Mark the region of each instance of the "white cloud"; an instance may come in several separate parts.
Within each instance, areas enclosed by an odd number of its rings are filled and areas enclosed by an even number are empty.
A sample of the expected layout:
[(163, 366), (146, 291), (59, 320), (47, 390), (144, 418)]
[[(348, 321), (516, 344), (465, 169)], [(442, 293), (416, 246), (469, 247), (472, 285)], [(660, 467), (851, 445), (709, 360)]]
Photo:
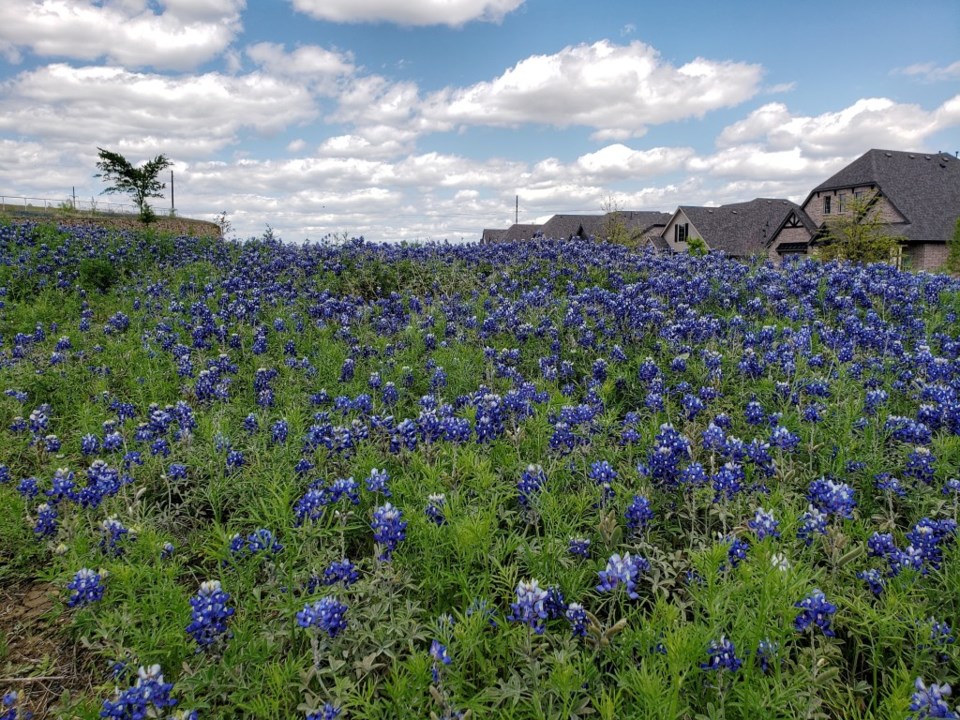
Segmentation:
[(352, 54), (333, 51), (314, 45), (301, 46), (288, 53), (282, 44), (263, 42), (251, 46), (246, 49), (247, 56), (268, 73), (277, 77), (294, 78), (311, 83), (312, 89), (322, 94), (330, 94), (337, 90), (337, 81), (353, 74), (355, 69)]
[(594, 152), (579, 157), (576, 162), (577, 168), (590, 177), (603, 179), (604, 181), (651, 176), (671, 173), (684, 168), (687, 160), (693, 155), (693, 149), (684, 147), (670, 148), (660, 147), (642, 151), (635, 150), (622, 144), (613, 144)]
[(94, 2), (78, 0), (5, 0), (0, 5), (0, 50), (11, 62), (19, 59), (21, 49), (27, 49), (41, 56), (63, 57), (91, 61), (105, 58), (112, 62), (131, 67), (151, 67), (181, 70), (192, 68), (222, 53), (241, 29), (240, 13), (245, 0), (161, 0), (164, 11), (156, 14), (146, 2)]
[(430, 95), (424, 102), (423, 116), (437, 128), (446, 129), (467, 125), (513, 126), (530, 123), (567, 127), (576, 125), (596, 128), (600, 138), (622, 140), (628, 136), (641, 136), (646, 130), (646, 126), (702, 116), (712, 110), (736, 105), (758, 93), (762, 71), (758, 65), (697, 58), (679, 67), (663, 61), (655, 49), (639, 41), (623, 46), (604, 40), (590, 45), (569, 46), (554, 55), (536, 55), (524, 59), (495, 79), (464, 88), (448, 88)]
[(757, 109), (746, 118), (725, 128), (717, 139), (722, 148), (762, 140), (770, 151), (791, 151), (798, 149), (806, 156), (817, 158), (832, 157), (848, 157), (853, 149), (860, 151), (870, 148), (921, 149), (926, 139), (934, 133), (960, 123), (960, 94), (931, 112), (917, 105), (897, 103), (887, 98), (868, 98), (859, 100), (844, 109), (815, 116), (792, 115), (785, 104), (772, 103)]
[(893, 74), (906, 76), (915, 78), (923, 82), (932, 82), (955, 81), (960, 80), (960, 60), (945, 66), (939, 66), (933, 63), (921, 63), (912, 65), (894, 70)]
[(445, 25), (459, 26), (472, 21), (500, 22), (505, 15), (519, 7), (524, 0), (404, 0), (400, 3), (396, 0), (292, 0), (295, 9), (319, 20), (343, 23), (372, 22), (388, 22), (411, 26)]
[(289, 126), (312, 119), (316, 114), (313, 98), (301, 84), (286, 81), (258, 72), (236, 77), (213, 73), (190, 76), (173, 76), (130, 72), (119, 68), (90, 66), (77, 69), (61, 63), (22, 73), (0, 86), (0, 131), (52, 141), (68, 142), (91, 148), (105, 145), (122, 152), (165, 153), (174, 158), (205, 157), (238, 140), (244, 128), (261, 133), (275, 133)]

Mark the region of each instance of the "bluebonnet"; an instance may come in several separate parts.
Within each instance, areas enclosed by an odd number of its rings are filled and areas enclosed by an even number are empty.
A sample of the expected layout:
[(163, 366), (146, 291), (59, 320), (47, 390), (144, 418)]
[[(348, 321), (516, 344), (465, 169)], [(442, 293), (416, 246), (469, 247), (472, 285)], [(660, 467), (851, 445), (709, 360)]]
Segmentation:
[(359, 575), (354, 564), (348, 559), (344, 559), (332, 562), (324, 570), (322, 584), (329, 586), (340, 582), (347, 588), (359, 579)]
[(648, 561), (641, 556), (633, 556), (628, 552), (622, 556), (616, 553), (610, 556), (605, 569), (598, 573), (600, 584), (595, 588), (599, 592), (613, 592), (621, 583), (625, 588), (629, 599), (638, 599), (637, 583), (642, 573), (649, 571), (650, 565)]
[(104, 700), (100, 717), (118, 720), (141, 720), (148, 717), (162, 717), (163, 709), (176, 706), (177, 700), (169, 696), (173, 688), (173, 683), (165, 683), (160, 665), (154, 665), (149, 667), (139, 667), (136, 684), (120, 693), (115, 701)]
[(439, 526), (446, 524), (446, 518), (443, 511), (446, 501), (444, 493), (432, 494), (428, 496), (428, 502), (424, 512), (432, 522)]
[(511, 613), (507, 619), (511, 621), (520, 622), (532, 628), (536, 634), (542, 634), (545, 628), (544, 623), (549, 614), (545, 606), (548, 596), (548, 591), (540, 587), (536, 578), (528, 581), (521, 581), (516, 587), (516, 602), (511, 603)]
[(19, 703), (20, 697), (18, 691), (9, 691), (0, 698), (0, 720), (30, 720), (34, 716), (31, 712), (20, 709)]
[(81, 451), (83, 455), (92, 455), (99, 451), (100, 445), (100, 440), (94, 435), (88, 434), (81, 437)]
[(283, 549), (283, 545), (276, 540), (273, 534), (269, 529), (263, 528), (259, 528), (248, 535), (246, 539), (246, 549), (253, 555), (263, 552), (269, 552), (273, 554), (280, 553)]
[(387, 497), (391, 497), (391, 493), (388, 484), (390, 478), (388, 472), (384, 470), (373, 468), (365, 482), (367, 490), (371, 492), (378, 492)]
[(850, 519), (856, 504), (852, 487), (846, 484), (827, 477), (823, 477), (812, 481), (809, 486), (807, 496), (811, 504), (825, 514)]
[(951, 519), (932, 520), (924, 516), (905, 536), (911, 542), (904, 553), (910, 557), (912, 565), (924, 574), (928, 573), (930, 568), (939, 569), (943, 558), (943, 545), (953, 541), (957, 532), (957, 523)]
[(718, 502), (723, 499), (730, 499), (736, 496), (742, 490), (742, 483), (745, 478), (745, 472), (742, 466), (735, 462), (726, 462), (712, 477), (712, 482), (715, 493), (714, 498), (714, 502)]
[(792, 451), (800, 444), (801, 438), (781, 425), (777, 425), (772, 429), (769, 441), (770, 445), (786, 452)]
[(578, 557), (585, 558), (589, 557), (591, 540), (586, 538), (570, 538), (568, 544), (568, 552), (573, 555)]
[(755, 532), (758, 540), (762, 540), (768, 536), (779, 538), (780, 534), (778, 530), (779, 523), (774, 517), (771, 511), (768, 511), (762, 508), (758, 508), (755, 512), (754, 518), (748, 522), (748, 526)]
[(193, 637), (198, 646), (197, 652), (208, 650), (230, 637), (227, 627), (227, 620), (235, 614), (235, 609), (228, 606), (230, 595), (222, 589), (220, 581), (208, 580), (201, 584), (196, 595), (190, 598), (191, 611), (191, 621), (186, 628), (186, 632)]
[(808, 509), (800, 518), (800, 525), (797, 531), (797, 537), (803, 541), (808, 546), (812, 544), (815, 535), (822, 535), (826, 533), (826, 527), (828, 520), (828, 515), (811, 504)]
[(390, 561), (393, 552), (401, 541), (405, 539), (406, 521), (402, 521), (402, 515), (400, 510), (388, 502), (375, 510), (371, 527), (374, 532), (374, 540), (383, 546), (383, 550), (379, 556), (379, 560)]
[(886, 582), (880, 572), (875, 569), (871, 568), (857, 573), (857, 577), (865, 582), (873, 594), (879, 595), (883, 592)]
[(336, 638), (347, 626), (347, 621), (345, 617), (347, 606), (332, 597), (326, 596), (310, 604), (306, 604), (303, 609), (296, 614), (296, 621), (302, 628), (317, 628), (321, 633), (325, 633), (331, 638)]
[(740, 563), (746, 559), (750, 546), (749, 541), (745, 538), (733, 538), (730, 542), (727, 554), (728, 560), (732, 568), (736, 568)]
[(742, 665), (742, 660), (736, 656), (734, 643), (722, 635), (719, 641), (711, 641), (708, 650), (709, 660), (700, 664), (701, 669), (709, 671), (717, 671), (724, 670), (732, 672), (738, 671)]
[(105, 553), (111, 554), (118, 557), (124, 553), (124, 549), (120, 542), (124, 537), (129, 535), (129, 531), (116, 517), (112, 516), (101, 522), (101, 532), (102, 536), (99, 545), (100, 549)]
[(812, 626), (820, 628), (827, 637), (834, 637), (835, 633), (831, 627), (832, 616), (836, 611), (837, 607), (829, 602), (822, 591), (815, 589), (805, 598), (795, 603), (795, 607), (802, 609), (794, 621), (795, 630), (802, 632)]
[(908, 716), (908, 720), (925, 720), (929, 718), (938, 718), (952, 720), (957, 720), (958, 716), (956, 712), (951, 711), (945, 698), (949, 697), (953, 693), (949, 684), (939, 685), (933, 682), (928, 689), (922, 678), (917, 677), (914, 684), (915, 690), (911, 698), (910, 710), (917, 714)]
[(172, 543), (168, 541), (163, 543), (161, 550), (160, 556), (161, 560), (170, 559), (173, 555), (175, 551), (175, 547)]
[(518, 495), (521, 505), (528, 506), (531, 497), (541, 491), (546, 482), (546, 474), (541, 466), (531, 464), (526, 468), (517, 484)]
[(615, 491), (612, 486), (612, 482), (617, 478), (617, 473), (606, 460), (593, 462), (587, 476), (594, 482), (594, 484), (601, 488), (602, 493), (601, 506), (615, 495)]
[(37, 507), (36, 512), (37, 516), (33, 531), (38, 538), (49, 537), (56, 534), (58, 514), (55, 506), (47, 503), (43, 503)]
[(436, 639), (431, 642), (430, 654), (434, 661), (431, 668), (432, 679), (435, 684), (440, 684), (440, 667), (443, 665), (449, 665), (453, 662), (449, 654), (446, 646), (442, 644)]
[(770, 671), (772, 663), (777, 657), (779, 649), (777, 643), (765, 638), (758, 643), (756, 653), (756, 657), (762, 672), (766, 673)]
[(327, 701), (320, 710), (306, 714), (305, 720), (335, 720), (341, 715), (341, 708)]
[(81, 568), (66, 587), (73, 592), (67, 602), (68, 607), (81, 606), (101, 600), (104, 591), (101, 574), (87, 568)]
[(589, 623), (588, 617), (584, 608), (581, 604), (573, 602), (568, 605), (564, 614), (570, 624), (572, 634), (576, 637), (581, 637), (586, 636)]
[(899, 497), (906, 497), (907, 491), (900, 482), (899, 479), (886, 472), (881, 472), (874, 475), (874, 483), (876, 488), (884, 492), (888, 492)]
[(903, 473), (904, 477), (917, 480), (929, 486), (934, 481), (935, 469), (934, 464), (936, 459), (928, 448), (924, 447), (916, 447), (908, 456), (907, 461)]
[(644, 530), (650, 520), (654, 517), (654, 513), (650, 507), (649, 501), (646, 497), (639, 495), (634, 495), (632, 503), (625, 512), (628, 528), (635, 532)]
[(28, 477), (21, 480), (17, 487), (17, 490), (24, 499), (33, 499), (39, 494), (40, 490), (37, 478), (33, 477)]
[(243, 452), (238, 450), (231, 450), (227, 452), (226, 461), (226, 470), (229, 474), (230, 470), (235, 470), (241, 468), (245, 465), (245, 458)]
[(286, 442), (289, 431), (289, 427), (287, 421), (284, 419), (279, 419), (272, 424), (271, 429), (271, 443), (276, 444), (282, 444)]

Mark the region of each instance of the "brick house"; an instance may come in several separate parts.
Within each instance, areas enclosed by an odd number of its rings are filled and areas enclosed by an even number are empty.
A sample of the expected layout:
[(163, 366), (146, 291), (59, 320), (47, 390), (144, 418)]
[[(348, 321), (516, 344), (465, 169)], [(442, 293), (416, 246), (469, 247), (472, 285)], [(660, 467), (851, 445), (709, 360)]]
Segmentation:
[(720, 250), (733, 257), (745, 258), (763, 255), (778, 263), (787, 254), (806, 254), (810, 240), (818, 229), (798, 204), (784, 199), (758, 198), (750, 201), (714, 207), (696, 206), (680, 206), (669, 219), (660, 235), (661, 245), (673, 252), (683, 252), (689, 249), (689, 238), (701, 238), (709, 250)]
[(873, 208), (888, 225), (892, 234), (905, 238), (903, 257), (912, 270), (935, 270), (943, 264), (948, 254), (946, 242), (952, 236), (960, 211), (960, 160), (948, 154), (903, 152), (872, 149), (813, 189), (802, 206), (807, 215), (821, 230), (829, 218), (849, 212), (849, 205), (852, 198), (874, 199)]

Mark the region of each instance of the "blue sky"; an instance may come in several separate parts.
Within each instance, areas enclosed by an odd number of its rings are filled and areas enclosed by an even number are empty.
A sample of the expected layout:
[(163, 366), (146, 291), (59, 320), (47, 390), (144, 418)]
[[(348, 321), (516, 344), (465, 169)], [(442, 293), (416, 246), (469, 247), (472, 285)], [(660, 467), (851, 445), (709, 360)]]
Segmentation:
[[(362, 234), (373, 240), (477, 239), (483, 227), (505, 227), (513, 221), (515, 194), (520, 196), (520, 221), (537, 222), (561, 212), (597, 213), (611, 200), (621, 208), (672, 211), (680, 204), (713, 205), (767, 196), (803, 200), (809, 189), (870, 148), (960, 151), (960, 4), (954, 0), (817, 4), (779, 2), (584, 2), (580, 0), (39, 0), (3, 0), (0, 17), (0, 194), (60, 200), (75, 187), (78, 199), (121, 202), (124, 198), (99, 195), (104, 185), (94, 177), (97, 146), (119, 151), (136, 163), (163, 152), (175, 162), (177, 212), (207, 219), (225, 210), (240, 238), (261, 234), (268, 225), (286, 241), (318, 240), (328, 233)], [(166, 198), (153, 203), (160, 212), (170, 207)]]

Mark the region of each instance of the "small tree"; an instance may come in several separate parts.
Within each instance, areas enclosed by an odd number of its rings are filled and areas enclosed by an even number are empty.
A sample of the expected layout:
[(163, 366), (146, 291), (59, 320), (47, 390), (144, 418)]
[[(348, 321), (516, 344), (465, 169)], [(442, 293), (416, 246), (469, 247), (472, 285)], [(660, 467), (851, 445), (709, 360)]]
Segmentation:
[(601, 203), (601, 208), (606, 215), (601, 232), (604, 238), (610, 242), (630, 246), (633, 239), (627, 226), (621, 209), (618, 201), (611, 196)]
[(952, 237), (947, 241), (948, 255), (945, 266), (948, 272), (955, 274), (960, 274), (960, 217), (958, 217), (954, 229)]
[(847, 203), (848, 211), (831, 217), (826, 221), (823, 233), (817, 241), (817, 254), (825, 260), (846, 260), (863, 263), (882, 262), (890, 262), (896, 259), (900, 245), (904, 240), (903, 236), (894, 235), (889, 232), (889, 224), (884, 221), (880, 215), (876, 194), (868, 197), (854, 198)]
[(123, 155), (97, 147), (100, 160), (97, 163), (97, 167), (101, 172), (94, 176), (112, 184), (101, 193), (126, 193), (131, 195), (139, 210), (140, 218), (145, 224), (155, 220), (155, 215), (146, 200), (152, 197), (163, 197), (162, 190), (166, 187), (158, 178), (160, 172), (173, 164), (162, 154), (147, 162), (141, 168), (134, 167)]

